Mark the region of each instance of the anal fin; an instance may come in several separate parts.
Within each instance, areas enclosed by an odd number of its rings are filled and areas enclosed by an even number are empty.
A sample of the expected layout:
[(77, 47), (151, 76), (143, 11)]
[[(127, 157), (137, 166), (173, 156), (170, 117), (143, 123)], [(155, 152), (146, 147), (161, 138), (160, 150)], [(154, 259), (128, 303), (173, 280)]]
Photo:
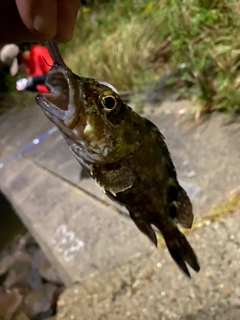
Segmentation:
[(129, 212), (131, 218), (134, 222), (140, 231), (145, 234), (156, 247), (158, 246), (158, 243), (155, 231), (153, 229), (150, 224), (143, 220), (137, 215), (131, 212)]

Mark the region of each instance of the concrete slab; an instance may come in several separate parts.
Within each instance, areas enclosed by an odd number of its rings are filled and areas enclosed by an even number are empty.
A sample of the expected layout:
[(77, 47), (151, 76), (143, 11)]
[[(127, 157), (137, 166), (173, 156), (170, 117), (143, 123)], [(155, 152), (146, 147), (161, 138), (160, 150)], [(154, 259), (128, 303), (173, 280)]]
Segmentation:
[(67, 285), (96, 273), (121, 264), (135, 254), (143, 251), (147, 252), (151, 249), (149, 240), (141, 234), (130, 220), (119, 215), (114, 207), (109, 207), (90, 197), (83, 192), (37, 166), (30, 160), (19, 157), (0, 170), (0, 185), (2, 192), (6, 195), (20, 216), (24, 223), (43, 249), (48, 257), (57, 268), (60, 275)]

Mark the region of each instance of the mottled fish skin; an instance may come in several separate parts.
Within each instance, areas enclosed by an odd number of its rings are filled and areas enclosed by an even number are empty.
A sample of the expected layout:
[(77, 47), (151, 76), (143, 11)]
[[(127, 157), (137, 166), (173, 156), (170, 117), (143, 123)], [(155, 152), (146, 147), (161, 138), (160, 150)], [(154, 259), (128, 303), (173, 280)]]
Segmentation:
[(199, 264), (196, 255), (185, 237), (177, 227), (177, 222), (186, 228), (191, 228), (193, 220), (192, 205), (186, 193), (178, 182), (176, 172), (163, 136), (154, 124), (136, 113), (122, 101), (116, 89), (109, 84), (94, 79), (79, 77), (64, 65), (57, 61), (50, 70), (47, 79), (46, 84), (50, 90), (50, 94), (39, 94), (35, 99), (48, 118), (58, 127), (75, 157), (79, 162), (91, 175), (103, 191), (113, 200), (124, 206), (128, 209), (131, 218), (139, 229), (157, 246), (157, 236), (151, 225), (156, 227), (162, 234), (172, 258), (186, 275), (190, 277), (187, 264), (197, 272), (200, 270)]

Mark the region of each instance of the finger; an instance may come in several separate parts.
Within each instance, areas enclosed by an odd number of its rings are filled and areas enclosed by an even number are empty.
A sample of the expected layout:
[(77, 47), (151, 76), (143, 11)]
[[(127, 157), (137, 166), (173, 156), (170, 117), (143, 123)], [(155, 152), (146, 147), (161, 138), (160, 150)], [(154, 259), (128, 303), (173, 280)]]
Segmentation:
[(38, 33), (42, 35), (46, 39), (50, 39), (55, 37), (57, 33), (57, 0), (16, 0), (16, 4), (21, 18), (22, 18), (23, 23), (26, 27), (32, 33)]
[(57, 0), (57, 34), (55, 38), (58, 42), (66, 42), (70, 41), (72, 37), (75, 24), (80, 3), (79, 0)]

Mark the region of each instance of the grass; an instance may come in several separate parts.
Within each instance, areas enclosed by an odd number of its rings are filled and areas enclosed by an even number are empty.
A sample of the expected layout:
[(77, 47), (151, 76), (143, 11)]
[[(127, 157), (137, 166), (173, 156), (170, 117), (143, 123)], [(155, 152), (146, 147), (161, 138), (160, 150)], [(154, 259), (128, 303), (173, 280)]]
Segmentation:
[(74, 36), (70, 44), (59, 46), (68, 65), (79, 75), (98, 78), (110, 82), (120, 90), (136, 90), (156, 81), (166, 71), (176, 69), (181, 62), (186, 65), (179, 77), (188, 83), (188, 87), (182, 88), (181, 92), (183, 96), (191, 97), (198, 101), (202, 112), (210, 112), (217, 109), (233, 113), (237, 113), (240, 109), (240, 78), (239, 74), (240, 56), (239, 40), (240, 36), (240, 4), (238, 0), (162, 0), (156, 1), (136, 0), (95, 1), (96, 5), (84, 10), (79, 14)]
[(97, 6), (95, 10), (93, 9), (79, 15), (74, 37), (68, 48), (62, 46), (68, 65), (79, 74), (90, 77), (96, 77), (110, 82), (120, 90), (139, 88), (147, 82), (150, 65), (147, 60), (149, 56), (156, 46), (157, 40), (156, 28), (158, 24), (156, 21), (149, 26), (145, 13), (146, 8), (145, 1), (133, 0), (129, 1), (116, 1)]
[[(18, 92), (15, 88), (16, 77), (12, 77), (8, 76), (8, 73), (1, 74), (1, 65), (0, 67), (0, 115), (4, 114), (4, 113), (10, 109), (17, 107), (18, 108), (22, 108), (30, 105), (34, 105), (34, 104), (36, 93), (30, 92), (28, 91)], [(1, 77), (2, 74), (2, 79)]]

